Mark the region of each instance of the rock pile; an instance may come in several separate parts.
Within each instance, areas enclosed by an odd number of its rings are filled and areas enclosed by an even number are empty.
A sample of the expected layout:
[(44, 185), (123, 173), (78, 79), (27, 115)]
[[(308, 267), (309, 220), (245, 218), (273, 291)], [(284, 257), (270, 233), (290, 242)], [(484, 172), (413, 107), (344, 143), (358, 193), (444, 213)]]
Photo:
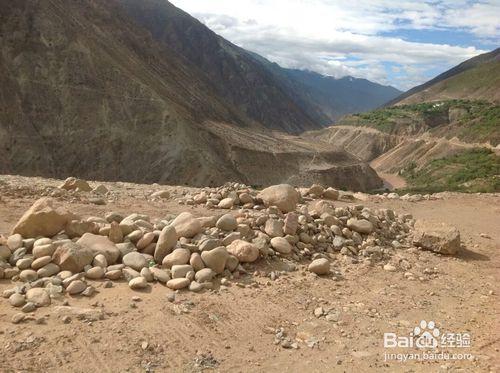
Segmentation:
[[(193, 196), (185, 196), (185, 200), (215, 208), (227, 209), (242, 205), (241, 209), (215, 216), (197, 217), (186, 211), (174, 217), (154, 221), (147, 215), (136, 213), (124, 217), (114, 211), (103, 217), (91, 217), (82, 219), (59, 207), (49, 198), (40, 199), (24, 214), (9, 237), (0, 239), (0, 277), (21, 283), (3, 294), (14, 307), (21, 307), (26, 312), (31, 312), (34, 308), (49, 305), (52, 299), (68, 294), (92, 295), (95, 290), (91, 283), (96, 280), (105, 281), (105, 286), (112, 286), (112, 281), (125, 280), (133, 290), (145, 289), (153, 282), (160, 282), (173, 290), (186, 289), (195, 292), (213, 288), (215, 278), (232, 279), (249, 272), (248, 265), (262, 258), (285, 258), (299, 265), (306, 264), (309, 271), (318, 275), (328, 275), (331, 270), (331, 260), (340, 257), (355, 262), (363, 262), (368, 264), (387, 263), (395, 251), (413, 244), (413, 229), (415, 222), (411, 215), (398, 215), (390, 209), (375, 210), (359, 205), (336, 207), (332, 201), (338, 198), (338, 192), (315, 185), (299, 192), (289, 185), (272, 186), (259, 192), (240, 184), (229, 184), (217, 190), (204, 191)], [(422, 247), (444, 253), (455, 253), (457, 236), (451, 233), (436, 240), (437, 232), (431, 235), (419, 235), (417, 240)], [(330, 199), (313, 199), (319, 197)]]

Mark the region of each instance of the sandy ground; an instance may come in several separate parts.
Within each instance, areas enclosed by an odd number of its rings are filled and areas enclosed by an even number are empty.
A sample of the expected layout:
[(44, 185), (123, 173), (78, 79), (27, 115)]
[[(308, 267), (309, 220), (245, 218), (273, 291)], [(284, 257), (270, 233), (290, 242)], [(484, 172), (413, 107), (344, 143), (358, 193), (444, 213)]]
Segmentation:
[[(459, 227), (466, 249), (457, 257), (444, 257), (427, 252), (411, 253), (413, 280), (405, 279), (403, 271), (387, 272), (378, 266), (368, 267), (361, 264), (347, 264), (340, 260), (333, 265), (343, 274), (339, 280), (332, 277), (319, 278), (303, 271), (286, 272), (273, 281), (266, 275), (283, 267), (280, 261), (261, 261), (253, 267), (259, 273), (233, 280), (227, 289), (196, 294), (184, 291), (177, 294), (175, 303), (166, 299), (171, 290), (157, 283), (147, 292), (132, 292), (125, 283), (116, 283), (113, 288), (103, 289), (100, 282), (93, 282), (99, 292), (91, 298), (65, 296), (72, 309), (69, 323), (64, 323), (56, 308), (63, 301), (54, 301), (50, 307), (38, 309), (32, 320), (16, 325), (9, 321), (17, 311), (4, 299), (0, 299), (0, 372), (188, 372), (205, 371), (238, 372), (365, 372), (387, 371), (420, 372), (438, 371), (500, 372), (499, 351), (500, 330), (499, 303), (500, 195), (472, 195), (450, 194), (446, 199), (414, 203), (401, 201), (355, 201), (370, 206), (391, 208), (434, 222), (444, 221)], [(419, 348), (383, 348), (383, 334), (390, 331), (406, 337), (421, 320), (434, 321), (441, 332), (466, 333), (471, 334), (471, 347), (438, 349), (445, 352), (472, 354), (471, 360), (385, 361), (385, 353), (419, 353)], [(150, 202), (144, 196), (159, 186), (139, 186), (113, 183), (119, 197), (104, 206), (91, 205), (84, 198), (60, 199), (69, 209), (84, 216), (100, 216), (109, 211), (148, 213), (154, 218), (189, 209), (201, 216), (218, 213), (180, 205), (174, 200)], [(40, 194), (43, 185), (58, 182), (33, 179), (0, 177), (0, 233), (7, 233), (16, 221)], [(298, 348), (286, 349), (274, 343), (277, 328), (283, 328), (286, 335), (297, 342)], [(338, 316), (330, 320), (313, 315), (316, 307), (332, 310)], [(72, 313), (82, 309), (102, 317), (95, 317), (90, 313), (81, 319)], [(12, 286), (11, 280), (0, 280), (0, 292)], [(174, 196), (182, 189), (171, 187)], [(132, 301), (133, 296), (139, 296), (141, 301)]]

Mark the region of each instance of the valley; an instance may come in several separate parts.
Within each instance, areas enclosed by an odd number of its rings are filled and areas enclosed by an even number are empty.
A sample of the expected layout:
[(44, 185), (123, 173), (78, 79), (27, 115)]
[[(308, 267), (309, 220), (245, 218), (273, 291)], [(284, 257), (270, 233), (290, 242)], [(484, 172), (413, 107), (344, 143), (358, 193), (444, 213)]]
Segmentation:
[(468, 18), (446, 2), (428, 1), (417, 5), (404, 2), (277, 1), (57, 0), (0, 0), (0, 372), (35, 372), (495, 372), (500, 371), (499, 349), (500, 149), (500, 49), (493, 45), (495, 3), (465, 2)]

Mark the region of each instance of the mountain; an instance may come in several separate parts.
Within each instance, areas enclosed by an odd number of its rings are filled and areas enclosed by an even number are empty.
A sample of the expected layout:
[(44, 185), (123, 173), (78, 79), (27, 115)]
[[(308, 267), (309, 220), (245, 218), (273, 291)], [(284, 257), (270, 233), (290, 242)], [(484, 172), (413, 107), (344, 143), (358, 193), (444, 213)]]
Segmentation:
[(220, 96), (243, 112), (251, 119), (262, 123), (268, 128), (295, 133), (318, 128), (329, 124), (346, 114), (371, 110), (398, 96), (402, 92), (394, 88), (380, 85), (364, 79), (357, 79), (350, 77), (339, 79), (324, 76), (314, 72), (282, 68), (259, 55), (240, 48), (217, 35), (196, 19), (164, 0), (120, 0), (130, 15), (143, 27), (149, 30), (155, 39), (173, 49), (192, 62), (207, 75)]
[(328, 117), (313, 105), (298, 90), (290, 90), (288, 85), (262, 63), (246, 51), (217, 35), (196, 19), (165, 0), (119, 0), (129, 14), (141, 27), (148, 30), (156, 41), (173, 50), (196, 66), (208, 79), (220, 97), (246, 115), (248, 119), (261, 123), (268, 128), (294, 133), (320, 128), (329, 122)]
[(439, 75), (433, 79), (419, 86), (415, 87), (393, 100), (388, 102), (386, 106), (398, 104), (409, 104), (441, 100), (456, 99), (481, 99), (493, 102), (500, 102), (500, 47), (493, 51), (474, 57)]
[(293, 79), (300, 82), (305, 88), (305, 92), (329, 117), (332, 121), (336, 121), (346, 114), (362, 112), (368, 111), (376, 108), (393, 99), (402, 93), (394, 87), (381, 85), (365, 79), (354, 78), (349, 76), (337, 79), (309, 71), (290, 69), (284, 69), (286, 73)]
[[(181, 20), (167, 27), (179, 27), (178, 33), (192, 36), (182, 42), (168, 43), (139, 22), (121, 0), (38, 1), (32, 0), (0, 1), (0, 146), (3, 151), (0, 160), (0, 172), (61, 178), (72, 175), (91, 179), (199, 185), (219, 185), (229, 180), (259, 185), (287, 182), (304, 186), (315, 182), (358, 190), (374, 189), (382, 182), (368, 164), (347, 152), (312, 143), (286, 133), (321, 127), (321, 117), (314, 117), (316, 108), (304, 103), (300, 93), (293, 92), (257, 60), (207, 30), (204, 26), (181, 14)], [(145, 10), (159, 2), (136, 0)], [(208, 53), (214, 40), (222, 49), (213, 46), (214, 57)], [(206, 52), (197, 56), (188, 54), (205, 48)], [(162, 2), (169, 10), (170, 3)]]
[(404, 177), (410, 191), (425, 193), (447, 190), (478, 192), (500, 192), (500, 65), (500, 48), (491, 52), (475, 57), (442, 74), (430, 81), (409, 91), (384, 107), (370, 112), (346, 115), (334, 126), (318, 131), (313, 131), (305, 135), (312, 141), (330, 143), (332, 148), (343, 149), (356, 155), (368, 162), (381, 175), (390, 174), (391, 179), (396, 172), (399, 178)]

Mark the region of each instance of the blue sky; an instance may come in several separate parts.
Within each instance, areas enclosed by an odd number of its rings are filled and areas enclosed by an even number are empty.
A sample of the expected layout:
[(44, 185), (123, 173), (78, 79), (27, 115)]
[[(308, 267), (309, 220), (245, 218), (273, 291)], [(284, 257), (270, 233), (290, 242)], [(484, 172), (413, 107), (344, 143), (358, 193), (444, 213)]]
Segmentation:
[(405, 90), (422, 83), (465, 60), (500, 46), (500, 0), (420, 0), (224, 0), (171, 0), (174, 4), (197, 18), (223, 37), (242, 47), (260, 54), (272, 61), (286, 67), (306, 69), (339, 78), (348, 75), (365, 78)]

